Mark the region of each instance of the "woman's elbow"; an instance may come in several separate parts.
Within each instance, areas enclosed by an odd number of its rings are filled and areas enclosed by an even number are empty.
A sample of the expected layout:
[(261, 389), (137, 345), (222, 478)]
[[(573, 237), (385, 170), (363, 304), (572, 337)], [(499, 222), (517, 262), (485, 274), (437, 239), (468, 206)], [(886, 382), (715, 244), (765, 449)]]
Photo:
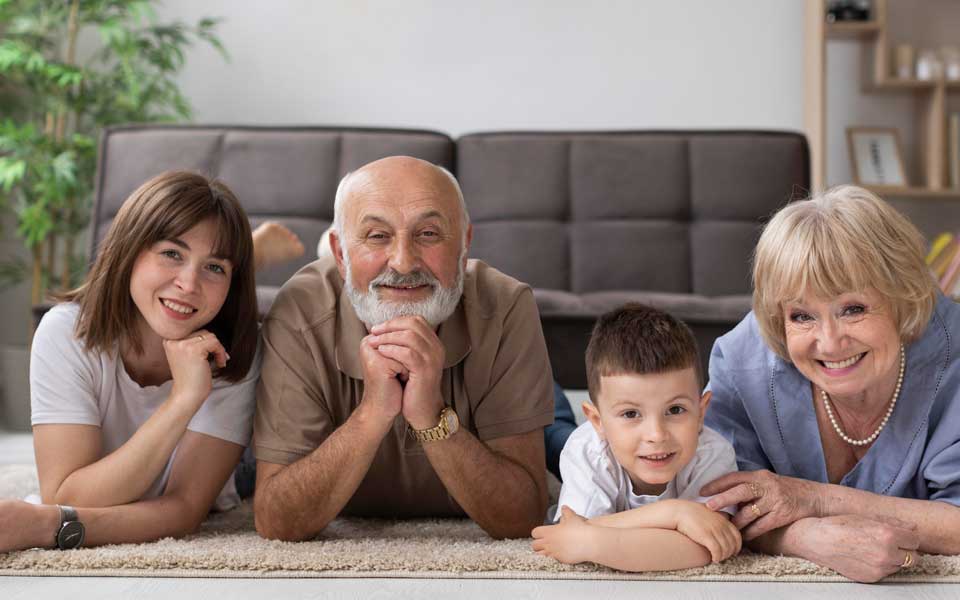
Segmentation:
[(199, 530), (209, 514), (210, 506), (200, 506), (187, 502), (178, 502), (174, 509), (173, 513), (167, 521), (171, 526), (168, 535), (175, 538), (181, 538), (195, 533)]
[(45, 495), (41, 496), (44, 503), (71, 506), (75, 507), (98, 508), (108, 506), (100, 501), (94, 496), (83, 494), (81, 490), (72, 487), (65, 484), (61, 486), (49, 496)]

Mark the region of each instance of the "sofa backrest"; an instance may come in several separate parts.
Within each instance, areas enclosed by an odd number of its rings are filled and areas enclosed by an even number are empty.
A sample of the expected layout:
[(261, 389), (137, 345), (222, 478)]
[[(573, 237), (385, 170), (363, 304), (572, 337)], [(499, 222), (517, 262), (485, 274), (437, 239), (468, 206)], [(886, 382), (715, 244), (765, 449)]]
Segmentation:
[(750, 293), (749, 260), (760, 231), (761, 220), (791, 200), (806, 195), (809, 184), (809, 160), (806, 139), (798, 133), (745, 131), (627, 131), (619, 132), (527, 132), (481, 133), (464, 136), (457, 141), (457, 169), (475, 232), (470, 254), (536, 287), (582, 293), (610, 290), (642, 290), (715, 296)]
[(316, 246), (322, 234), (332, 222), (336, 188), (343, 175), (371, 161), (390, 155), (411, 155), (454, 170), (454, 143), (447, 135), (430, 131), (362, 128), (198, 126), (167, 126), (149, 125), (108, 128), (102, 136), (91, 225), (91, 259), (123, 201), (142, 183), (153, 176), (167, 170), (188, 169), (222, 180), (234, 191), (244, 206), (254, 227), (265, 220), (278, 221), (298, 234), (306, 247), (306, 253), (301, 259), (257, 274), (258, 284), (279, 286), (302, 266), (316, 257)]

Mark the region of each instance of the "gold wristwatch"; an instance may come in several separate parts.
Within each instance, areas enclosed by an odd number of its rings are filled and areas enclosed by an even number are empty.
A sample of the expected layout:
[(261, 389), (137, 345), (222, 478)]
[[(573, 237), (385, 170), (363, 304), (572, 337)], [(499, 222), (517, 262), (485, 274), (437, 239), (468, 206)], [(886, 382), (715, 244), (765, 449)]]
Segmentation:
[(458, 431), (460, 426), (460, 422), (457, 414), (451, 407), (446, 407), (441, 411), (438, 426), (421, 430), (417, 430), (410, 428), (410, 432), (413, 437), (420, 442), (437, 441), (447, 439)]

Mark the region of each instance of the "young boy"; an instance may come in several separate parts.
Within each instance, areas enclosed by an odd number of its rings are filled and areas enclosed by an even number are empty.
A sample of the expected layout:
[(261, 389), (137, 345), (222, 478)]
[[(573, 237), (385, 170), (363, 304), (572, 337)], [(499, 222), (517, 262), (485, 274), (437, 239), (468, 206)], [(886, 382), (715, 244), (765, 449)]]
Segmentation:
[(698, 490), (709, 481), (737, 469), (733, 447), (721, 436), (702, 425), (711, 392), (703, 394), (697, 346), (689, 327), (664, 312), (640, 304), (630, 304), (601, 316), (593, 330), (585, 358), (591, 402), (582, 404), (587, 420), (571, 434), (559, 458), (563, 483), (554, 520), (560, 523), (533, 529), (533, 548), (539, 553), (569, 564), (588, 561), (627, 571), (675, 570), (719, 562), (739, 552), (742, 538), (726, 512), (715, 512), (705, 507)]

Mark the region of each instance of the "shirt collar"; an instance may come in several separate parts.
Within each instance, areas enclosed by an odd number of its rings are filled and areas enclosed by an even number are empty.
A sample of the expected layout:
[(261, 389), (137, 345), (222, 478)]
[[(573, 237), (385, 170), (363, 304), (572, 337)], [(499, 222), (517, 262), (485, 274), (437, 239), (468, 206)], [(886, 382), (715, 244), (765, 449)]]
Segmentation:
[[(358, 317), (344, 288), (340, 293), (338, 304), (335, 345), (337, 368), (345, 374), (354, 379), (363, 380), (362, 363), (360, 359), (360, 348), (362, 340), (368, 333), (365, 325)], [(439, 326), (437, 334), (445, 350), (444, 370), (461, 362), (469, 353), (471, 349), (463, 298), (462, 297), (452, 315)]]

